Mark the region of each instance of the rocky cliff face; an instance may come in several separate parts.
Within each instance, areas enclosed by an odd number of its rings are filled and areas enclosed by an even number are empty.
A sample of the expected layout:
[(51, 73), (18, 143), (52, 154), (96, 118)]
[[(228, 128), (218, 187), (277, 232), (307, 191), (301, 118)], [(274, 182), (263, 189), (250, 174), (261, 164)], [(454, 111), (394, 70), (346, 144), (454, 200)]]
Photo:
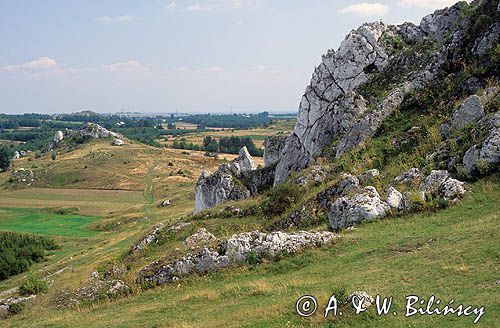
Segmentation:
[[(337, 158), (361, 144), (374, 135), (385, 119), (397, 109), (409, 93), (422, 89), (430, 83), (438, 83), (443, 77), (443, 70), (460, 61), (466, 56), (482, 56), (492, 49), (500, 38), (498, 0), (476, 2), (477, 10), (490, 11), (493, 7), (494, 13), (488, 13), (493, 21), (481, 30), (474, 40), (468, 40), (479, 29), (469, 17), (470, 7), (466, 2), (461, 2), (451, 7), (436, 12), (423, 18), (419, 26), (409, 23), (396, 26), (386, 25), (382, 23), (368, 23), (349, 33), (337, 51), (329, 50), (315, 70), (299, 106), (298, 121), (292, 134), (287, 137), (277, 163), (275, 183), (284, 182), (291, 171), (303, 169), (315, 161), (317, 157), (331, 151)], [(380, 82), (380, 74), (392, 75), (390, 81), (385, 81), (386, 88), (383, 96), (377, 96), (370, 92), (371, 87)]]

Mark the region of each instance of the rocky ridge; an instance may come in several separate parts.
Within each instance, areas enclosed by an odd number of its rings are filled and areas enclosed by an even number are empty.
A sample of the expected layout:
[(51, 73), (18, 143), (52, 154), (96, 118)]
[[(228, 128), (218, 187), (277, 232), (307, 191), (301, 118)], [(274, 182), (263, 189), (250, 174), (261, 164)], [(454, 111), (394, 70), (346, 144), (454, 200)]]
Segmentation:
[[(284, 182), (292, 171), (300, 170), (315, 162), (316, 157), (324, 155), (326, 149), (330, 149), (337, 158), (356, 147), (374, 135), (385, 119), (399, 107), (407, 94), (441, 80), (440, 73), (454, 58), (470, 51), (478, 57), (491, 50), (500, 37), (500, 31), (498, 21), (477, 38), (473, 44), (467, 43), (467, 32), (472, 23), (465, 14), (470, 5), (464, 2), (460, 2), (450, 7), (440, 10), (423, 18), (419, 26), (409, 23), (396, 26), (386, 25), (382, 23), (368, 23), (349, 33), (337, 51), (329, 50), (322, 58), (320, 65), (316, 68), (299, 105), (298, 122), (292, 134), (287, 137), (277, 163), (275, 184)], [(398, 71), (397, 82), (389, 86), (385, 97), (377, 99), (370, 99), (370, 94), (363, 93), (363, 87), (370, 84), (381, 72)], [(482, 114), (476, 97), (472, 97), (450, 122), (452, 128), (463, 126), (468, 120), (480, 118)], [(421, 51), (400, 52), (395, 44), (403, 44), (410, 48), (426, 42), (432, 44), (435, 48), (422, 65), (417, 59), (423, 55)], [(493, 1), (483, 1), (476, 10), (482, 10), (481, 6), (485, 8)], [(447, 130), (445, 125), (443, 133)]]
[(292, 254), (304, 249), (314, 247), (318, 247), (332, 243), (338, 237), (330, 232), (322, 232), (314, 233), (303, 231), (288, 234), (281, 232), (276, 232), (267, 234), (259, 231), (251, 232), (235, 235), (220, 243), (218, 247), (213, 249), (205, 247), (197, 252), (189, 253), (178, 260), (170, 263), (163, 263), (163, 261), (157, 261), (143, 268), (139, 274), (139, 281), (159, 285), (176, 281), (185, 276), (196, 273), (201, 274), (217, 271), (222, 268), (238, 265), (264, 257), (272, 259), (283, 253)]

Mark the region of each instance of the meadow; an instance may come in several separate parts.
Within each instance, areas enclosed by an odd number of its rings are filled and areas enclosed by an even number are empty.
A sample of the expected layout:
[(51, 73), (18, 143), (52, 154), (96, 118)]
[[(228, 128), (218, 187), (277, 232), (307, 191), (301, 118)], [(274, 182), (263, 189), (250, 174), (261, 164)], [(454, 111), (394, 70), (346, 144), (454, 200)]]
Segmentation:
[(2, 208), (0, 211), (0, 230), (5, 231), (12, 231), (44, 235), (78, 237), (90, 237), (95, 236), (98, 232), (90, 229), (89, 225), (94, 222), (101, 220), (99, 217), (85, 216), (73, 214), (58, 214), (51, 211), (37, 209), (19, 208)]
[[(226, 270), (206, 276), (195, 276), (126, 298), (74, 310), (50, 311), (50, 297), (42, 296), (39, 303), (6, 322), (6, 326), (94, 327), (103, 326), (129, 327), (138, 326), (161, 327), (363, 327), (374, 326), (407, 327), (411, 326), (426, 327), (434, 326), (451, 327), (472, 325), (473, 317), (440, 316), (404, 317), (404, 296), (412, 294), (427, 298), (434, 294), (445, 302), (452, 298), (461, 303), (485, 306), (485, 313), (478, 326), (493, 327), (500, 319), (497, 307), (500, 301), (497, 284), (500, 253), (497, 246), (497, 237), (500, 232), (497, 196), (500, 191), (500, 179), (498, 175), (489, 180), (476, 182), (462, 204), (441, 211), (416, 214), (364, 224), (353, 230), (342, 233), (339, 242), (331, 247), (311, 251), (276, 262), (266, 262), (258, 265)], [(373, 308), (359, 316), (348, 314), (343, 317), (325, 319), (320, 311), (310, 318), (299, 318), (295, 312), (295, 301), (303, 294), (314, 295), (318, 300), (320, 309), (325, 306), (330, 296), (344, 288), (348, 292), (363, 290), (372, 295), (394, 296), (393, 308), (399, 315), (376, 316)]]

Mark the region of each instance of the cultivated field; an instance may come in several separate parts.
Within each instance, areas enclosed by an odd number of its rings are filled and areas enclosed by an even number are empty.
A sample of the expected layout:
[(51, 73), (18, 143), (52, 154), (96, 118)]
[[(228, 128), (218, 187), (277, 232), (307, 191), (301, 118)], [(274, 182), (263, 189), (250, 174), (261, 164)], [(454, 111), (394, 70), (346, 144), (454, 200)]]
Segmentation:
[(250, 137), (254, 142), (258, 148), (263, 148), (265, 139), (271, 136), (279, 134), (287, 134), (292, 131), (297, 119), (287, 119), (285, 120), (279, 120), (268, 127), (263, 128), (243, 129), (228, 129), (210, 128), (212, 131), (202, 132), (195, 132), (176, 137), (168, 137), (166, 141), (164, 140), (159, 142), (171, 146), (174, 140), (180, 141), (182, 139), (195, 144), (203, 145), (203, 139), (207, 136), (211, 136), (216, 138), (236, 136), (241, 137)]

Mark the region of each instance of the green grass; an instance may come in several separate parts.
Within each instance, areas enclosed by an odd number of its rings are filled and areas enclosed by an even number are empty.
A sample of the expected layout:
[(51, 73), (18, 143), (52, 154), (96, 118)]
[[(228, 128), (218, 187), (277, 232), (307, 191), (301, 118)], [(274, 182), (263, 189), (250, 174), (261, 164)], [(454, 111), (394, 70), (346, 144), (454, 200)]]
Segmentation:
[[(500, 320), (498, 285), (500, 262), (498, 239), (500, 228), (498, 197), (500, 193), (500, 179), (498, 175), (488, 180), (477, 182), (461, 204), (438, 212), (423, 213), (372, 222), (358, 226), (356, 230), (342, 233), (340, 242), (332, 247), (309, 251), (277, 262), (269, 262), (251, 267), (233, 268), (206, 276), (194, 276), (163, 287), (154, 289), (126, 298), (76, 310), (55, 311), (48, 298), (44, 298), (20, 314), (6, 321), (6, 326), (96, 327), (105, 326), (128, 327), (142, 326), (155, 327), (459, 327), (472, 326), (473, 317), (433, 316), (404, 318), (404, 296), (412, 294), (427, 298), (433, 294), (445, 302), (454, 297), (457, 303), (485, 306), (485, 313), (478, 326), (483, 327), (494, 327)], [(323, 318), (320, 311), (310, 318), (300, 320), (294, 311), (294, 303), (301, 295), (312, 294), (318, 298), (320, 309), (325, 306), (330, 294), (344, 286), (348, 292), (363, 290), (373, 295), (393, 296), (397, 316), (377, 317), (372, 310), (361, 316), (348, 315), (334, 321)]]
[(48, 212), (43, 210), (20, 208), (4, 208), (0, 210), (0, 230), (7, 231), (13, 231), (46, 235), (77, 237), (91, 237), (97, 235), (98, 233), (87, 228), (88, 225), (102, 219), (97, 217), (77, 215), (72, 214), (66, 215), (62, 215)]

